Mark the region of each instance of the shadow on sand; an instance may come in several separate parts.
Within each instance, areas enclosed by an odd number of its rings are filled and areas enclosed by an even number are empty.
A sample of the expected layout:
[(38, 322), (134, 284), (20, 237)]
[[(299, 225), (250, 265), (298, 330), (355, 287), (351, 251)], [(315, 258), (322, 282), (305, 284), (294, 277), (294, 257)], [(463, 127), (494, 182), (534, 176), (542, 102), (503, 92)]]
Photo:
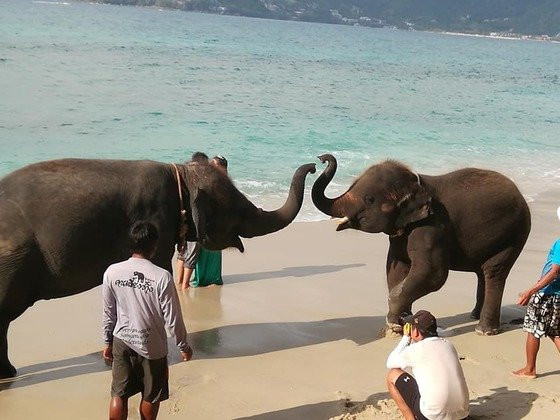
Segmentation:
[(110, 366), (106, 365), (101, 355), (101, 349), (97, 352), (91, 353), (86, 355), (32, 365), (19, 368), (17, 377), (9, 379), (0, 380), (0, 392), (6, 389), (23, 387), (45, 382), (77, 376), (96, 372), (100, 372), (110, 370)]
[[(385, 316), (363, 316), (359, 317), (340, 318), (305, 322), (287, 322), (229, 325), (191, 333), (189, 339), (195, 351), (195, 359), (205, 359), (231, 358), (256, 355), (341, 340), (350, 340), (359, 345), (367, 344), (380, 338), (385, 324)], [(11, 388), (23, 387), (49, 381), (97, 372), (107, 371), (111, 368), (102, 360), (100, 351), (85, 355), (56, 361), (41, 363), (20, 368), (17, 377), (0, 381), (0, 391)], [(469, 312), (439, 319), (439, 324), (453, 336), (472, 332), (477, 321), (470, 319)], [(180, 362), (179, 354), (176, 350), (172, 338), (169, 342), (170, 353), (169, 362), (173, 364)], [(504, 325), (519, 329), (519, 325), (510, 325), (506, 316)], [(550, 372), (539, 376), (548, 376), (559, 372)]]
[(469, 420), (497, 419), (510, 420), (524, 419), (531, 410), (533, 403), (540, 395), (534, 392), (523, 392), (516, 390), (510, 390), (506, 387), (500, 387), (490, 390), (494, 392), (489, 395), (479, 397), (470, 401), (470, 413)]
[(252, 273), (229, 275), (224, 276), (224, 283), (229, 284), (276, 278), (285, 277), (303, 277), (331, 273), (347, 269), (365, 266), (367, 264), (359, 263), (353, 263), (355, 264), (335, 265), (305, 266), (291, 267), (286, 267), (280, 270)]
[(277, 351), (336, 341), (346, 339), (361, 345), (372, 342), (379, 338), (379, 332), (385, 324), (385, 317), (379, 316), (373, 317), (366, 316), (360, 317), (341, 318), (307, 322), (288, 322), (230, 325), (192, 333), (189, 339), (193, 346), (198, 358), (206, 359), (251, 356)]
[[(397, 419), (401, 417), (397, 414), (398, 409), (392, 400), (388, 401), (390, 397), (387, 392), (373, 394), (362, 402), (355, 402), (345, 398), (338, 400), (305, 405), (256, 415), (247, 417), (238, 418), (235, 420), (280, 420), (303, 419), (325, 419), (346, 414), (356, 415), (368, 409), (373, 409), (379, 414), (388, 414), (393, 411)], [(388, 416), (384, 418), (391, 418)]]
[[(363, 413), (364, 418), (377, 418), (398, 419), (402, 418), (396, 405), (391, 399), (388, 392), (372, 394), (365, 401), (357, 402), (346, 399), (304, 405), (237, 419), (235, 420), (266, 420), (317, 419), (324, 419), (343, 415), (358, 416)], [(516, 420), (524, 418), (530, 411), (534, 401), (538, 398), (539, 394), (532, 392), (521, 392), (517, 390), (509, 390), (506, 386), (490, 390), (494, 391), (489, 395), (479, 397), (470, 401), (470, 413), (469, 420), (482, 420), (491, 419)]]

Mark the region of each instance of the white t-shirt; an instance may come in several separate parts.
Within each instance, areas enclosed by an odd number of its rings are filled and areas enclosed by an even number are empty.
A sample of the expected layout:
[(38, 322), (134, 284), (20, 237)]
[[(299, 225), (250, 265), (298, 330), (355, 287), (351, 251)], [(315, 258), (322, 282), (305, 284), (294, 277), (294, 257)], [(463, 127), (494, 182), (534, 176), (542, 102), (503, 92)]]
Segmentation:
[(412, 374), (417, 382), (420, 395), (420, 409), (423, 415), (430, 420), (454, 420), (466, 418), (469, 413), (469, 401), (468, 390), (462, 369), (458, 359), (457, 353), (453, 345), (445, 339), (437, 337), (430, 337), (410, 344), (410, 337), (404, 335), (401, 341), (389, 356), (387, 362), (387, 368), (412, 369)]

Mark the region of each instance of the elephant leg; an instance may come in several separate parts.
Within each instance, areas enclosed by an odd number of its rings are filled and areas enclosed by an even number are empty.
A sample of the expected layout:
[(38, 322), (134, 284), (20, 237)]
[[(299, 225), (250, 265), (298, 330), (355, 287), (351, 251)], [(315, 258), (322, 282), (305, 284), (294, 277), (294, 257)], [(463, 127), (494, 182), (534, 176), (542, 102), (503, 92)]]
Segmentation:
[[(403, 282), (409, 273), (411, 268), (410, 263), (397, 260), (387, 260), (387, 276), (388, 290), (390, 292)], [(400, 331), (401, 327), (398, 323), (398, 319), (401, 314), (405, 312), (410, 313), (411, 308), (407, 307), (401, 312), (396, 314), (389, 311), (386, 320), (388, 326), (395, 331)]]
[(438, 290), (444, 285), (448, 275), (448, 269), (416, 270), (413, 263), (410, 271), (407, 277), (398, 285), (391, 290), (389, 294), (389, 313), (386, 319), (398, 319), (399, 315), (412, 313), (412, 304), (420, 298), (430, 293)]
[(0, 240), (0, 378), (14, 377), (17, 371), (9, 360), (7, 335), (10, 322), (19, 316), (38, 299), (41, 287), (45, 275), (40, 273), (45, 269), (38, 249), (35, 245), (32, 235), (20, 228), (25, 225), (20, 218), (16, 223), (2, 226), (3, 230), (0, 233), (0, 239), (7, 238), (3, 241)]
[(399, 283), (395, 284), (389, 291), (389, 307), (388, 320), (397, 320), (403, 313), (412, 313), (412, 304), (418, 299), (441, 288), (447, 279), (449, 268), (447, 248), (441, 237), (441, 232), (433, 227), (419, 227), (410, 234), (407, 247), (411, 263), (405, 278)]
[(11, 364), (8, 358), (8, 346), (7, 337), (9, 322), (1, 318), (0, 323), (0, 379), (8, 378), (16, 376), (16, 371), (15, 367)]
[(481, 271), (476, 272), (478, 281), (477, 282), (476, 302), (475, 306), (471, 312), (470, 317), (477, 320), (480, 319), (480, 316), (484, 302), (485, 296), (485, 286), (486, 282), (484, 273)]
[(494, 335), (499, 332), (501, 304), (506, 279), (519, 253), (516, 249), (508, 248), (489, 259), (483, 265), (483, 270), (485, 281), (485, 295), (479, 322), (475, 329), (476, 333), (480, 335)]

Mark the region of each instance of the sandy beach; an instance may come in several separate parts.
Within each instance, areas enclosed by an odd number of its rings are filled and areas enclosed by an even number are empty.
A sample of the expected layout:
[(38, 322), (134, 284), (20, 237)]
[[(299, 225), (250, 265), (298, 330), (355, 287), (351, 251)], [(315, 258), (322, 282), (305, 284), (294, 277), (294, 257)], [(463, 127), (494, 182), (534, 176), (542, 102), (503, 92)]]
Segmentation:
[[(170, 400), (161, 405), (160, 419), (194, 419), (354, 419), (401, 418), (395, 405), (388, 397), (385, 386), (386, 358), (396, 343), (396, 338), (384, 338), (381, 332), (385, 322), (387, 294), (384, 269), (388, 240), (384, 234), (373, 235), (354, 231), (335, 232), (335, 221), (294, 223), (277, 234), (245, 241), (246, 252), (224, 251), (224, 286), (180, 292), (181, 303), (196, 357), (188, 363), (179, 362), (177, 349), (171, 345)], [(528, 243), (508, 279), (502, 306), (502, 333), (493, 337), (477, 337), (469, 314), (474, 304), (476, 278), (474, 274), (451, 272), (446, 285), (439, 291), (416, 302), (414, 309), (429, 308), (439, 319), (439, 324), (458, 350), (470, 391), (472, 419), (549, 419), (557, 416), (560, 400), (560, 357), (551, 342), (543, 342), (538, 360), (539, 377), (535, 380), (515, 378), (510, 372), (523, 365), (525, 334), (518, 323), (525, 311), (514, 304), (518, 293), (538, 278), (545, 255), (554, 239), (560, 235), (560, 224), (555, 215), (560, 193), (542, 194), (531, 204), (533, 227)], [(11, 361), (18, 367), (19, 377), (0, 384), (0, 418), (6, 419), (60, 418), (65, 419), (99, 419), (107, 416), (111, 375), (101, 358), (100, 320), (101, 298), (99, 288), (68, 298), (39, 302), (13, 323), (9, 335)], [(130, 418), (137, 419), (138, 396), (131, 400)]]

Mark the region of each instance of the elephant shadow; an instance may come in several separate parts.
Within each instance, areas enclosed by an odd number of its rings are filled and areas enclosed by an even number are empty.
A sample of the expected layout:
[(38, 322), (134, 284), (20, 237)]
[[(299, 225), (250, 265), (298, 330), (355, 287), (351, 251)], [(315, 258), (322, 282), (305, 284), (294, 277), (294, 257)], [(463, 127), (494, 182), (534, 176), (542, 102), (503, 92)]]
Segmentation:
[[(195, 350), (195, 359), (214, 359), (250, 356), (341, 340), (350, 340), (359, 345), (367, 344), (380, 338), (380, 332), (385, 326), (385, 316), (362, 316), (358, 317), (340, 318), (303, 322), (286, 322), (228, 325), (190, 333), (188, 338)], [(29, 386), (39, 383), (110, 370), (110, 366), (106, 365), (100, 351), (84, 355), (65, 359), (26, 366), (19, 369), (17, 377), (0, 381), (0, 390)], [(476, 322), (469, 317), (469, 312), (442, 318), (438, 322), (454, 335), (464, 334), (472, 331)], [(169, 363), (174, 364), (181, 362), (180, 355), (176, 350), (173, 340), (169, 338)]]
[(286, 277), (302, 277), (325, 274), (331, 273), (353, 268), (362, 267), (366, 265), (362, 263), (353, 263), (355, 264), (331, 265), (309, 266), (286, 267), (279, 270), (252, 273), (248, 273), (229, 275), (224, 276), (224, 283), (229, 284), (261, 280)]
[[(363, 317), (331, 319), (319, 321), (230, 325), (197, 332), (189, 334), (189, 340), (195, 351), (195, 358), (206, 359), (228, 358), (255, 355), (344, 339), (352, 340), (359, 345), (367, 344), (379, 338), (378, 332), (386, 322), (383, 316), (374, 317)], [(0, 380), (0, 390), (13, 389), (86, 374), (107, 371), (111, 369), (101, 357), (101, 350), (81, 356), (26, 366), (18, 369), (18, 377)], [(181, 362), (180, 354), (176, 349), (173, 338), (168, 338), (169, 365)]]
[(0, 391), (12, 388), (24, 387), (44, 382), (52, 381), (86, 374), (112, 370), (110, 366), (106, 364), (101, 355), (101, 349), (99, 351), (80, 356), (55, 361), (47, 362), (26, 366), (18, 369), (18, 376), (12, 378), (0, 380)]
[[(195, 351), (195, 358), (202, 359), (214, 359), (250, 356), (346, 339), (350, 340), (359, 345), (363, 345), (375, 341), (380, 337), (379, 333), (385, 324), (385, 316), (363, 316), (359, 317), (340, 318), (306, 322), (286, 322), (230, 325), (189, 333), (189, 340)], [(180, 361), (177, 354), (171, 354), (170, 363), (174, 364)]]

